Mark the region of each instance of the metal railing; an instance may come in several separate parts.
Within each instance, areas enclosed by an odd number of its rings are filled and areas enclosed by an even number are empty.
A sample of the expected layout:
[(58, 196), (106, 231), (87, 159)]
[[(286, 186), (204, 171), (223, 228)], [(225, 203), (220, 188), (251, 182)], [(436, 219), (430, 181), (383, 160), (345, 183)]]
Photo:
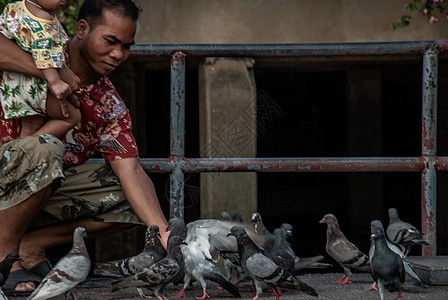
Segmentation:
[[(136, 44), (131, 47), (132, 56), (165, 56), (171, 58), (171, 77), (170, 156), (166, 158), (142, 158), (141, 162), (146, 171), (170, 173), (170, 216), (184, 217), (184, 173), (213, 172), (405, 172), (421, 172), (421, 188), (422, 192), (421, 207), (422, 229), (426, 239), (430, 240), (430, 245), (423, 248), (423, 255), (436, 255), (437, 244), (436, 235), (436, 171), (448, 171), (448, 157), (440, 157), (436, 156), (437, 144), (436, 134), (437, 112), (438, 54), (448, 52), (448, 41), (423, 41), (360, 43), (296, 44)], [(185, 158), (185, 138), (184, 134), (185, 122), (185, 71), (186, 57), (191, 56), (208, 57), (289, 57), (368, 56), (380, 56), (383, 55), (421, 55), (423, 59), (422, 90), (422, 120), (421, 157), (355, 157), (331, 158)]]

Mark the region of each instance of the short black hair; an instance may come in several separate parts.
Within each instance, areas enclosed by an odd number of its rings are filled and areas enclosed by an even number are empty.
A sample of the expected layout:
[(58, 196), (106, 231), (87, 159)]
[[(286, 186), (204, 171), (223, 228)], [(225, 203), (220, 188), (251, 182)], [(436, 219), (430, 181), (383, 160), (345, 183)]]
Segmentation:
[(85, 0), (82, 4), (78, 13), (77, 22), (83, 19), (89, 23), (90, 27), (94, 28), (101, 20), (102, 14), (104, 10), (112, 10), (126, 17), (130, 17), (136, 22), (139, 16), (141, 9), (137, 7), (133, 0)]

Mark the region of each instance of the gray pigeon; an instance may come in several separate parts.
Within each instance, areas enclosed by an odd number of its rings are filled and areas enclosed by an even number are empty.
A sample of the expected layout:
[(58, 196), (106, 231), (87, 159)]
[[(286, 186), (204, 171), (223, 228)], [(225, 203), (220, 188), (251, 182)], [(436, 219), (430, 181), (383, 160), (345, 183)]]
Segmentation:
[(186, 287), (190, 284), (192, 279), (197, 280), (201, 285), (204, 294), (196, 299), (203, 299), (208, 297), (206, 290), (206, 280), (210, 280), (215, 282), (234, 296), (240, 297), (238, 289), (230, 282), (226, 278), (222, 273), (212, 262), (217, 262), (220, 256), (220, 251), (237, 251), (236, 241), (232, 238), (227, 237), (225, 232), (228, 232), (229, 229), (225, 222), (213, 219), (202, 219), (187, 224), (187, 235), (185, 241), (188, 245), (183, 245), (181, 248), (185, 264), (185, 270), (184, 285), (177, 295), (180, 298), (183, 294)]
[(229, 212), (225, 211), (221, 212), (221, 220), (224, 221), (231, 221), (231, 216)]
[(310, 257), (301, 258), (295, 255), (295, 253), (291, 247), (288, 241), (292, 238), (293, 228), (292, 224), (284, 223), (280, 227), (284, 234), (286, 242), (289, 247), (288, 251), (295, 256), (294, 263), (294, 274), (298, 274), (302, 272), (306, 269), (321, 269), (325, 268), (332, 267), (332, 265), (327, 263), (323, 263), (319, 262), (325, 258), (321, 255)]
[[(239, 263), (239, 256), (237, 252), (220, 251), (220, 253), (223, 260), (223, 269), (227, 280), (231, 281), (235, 284), (239, 284), (240, 281), (244, 279), (243, 271)], [(223, 211), (221, 214), (221, 221), (229, 222), (233, 220), (229, 212)], [(241, 223), (242, 221), (242, 216), (238, 212), (233, 214), (239, 214), (235, 217), (238, 218), (241, 216)], [(240, 222), (239, 220), (236, 222)], [(235, 275), (232, 273), (236, 273)]]
[(280, 228), (274, 229), (275, 243), (273, 249), (266, 256), (272, 260), (276, 264), (282, 267), (291, 273), (295, 275), (294, 264), (295, 266), (295, 257), (296, 257), (294, 252), (291, 248), (286, 240), (286, 237), (283, 230)]
[(242, 214), (238, 212), (234, 212), (232, 215), (232, 221), (240, 223), (243, 223), (243, 218)]
[(409, 223), (402, 221), (399, 217), (396, 208), (389, 208), (388, 212), (389, 214), (389, 224), (387, 228), (387, 236), (392, 243), (399, 245), (403, 252), (406, 257), (409, 253), (412, 245), (429, 245), (429, 242), (428, 242), (422, 238), (422, 233)]
[(142, 271), (132, 276), (112, 284), (112, 292), (122, 288), (135, 287), (147, 287), (152, 290), (158, 299), (167, 299), (162, 293), (165, 286), (171, 283), (176, 284), (182, 282), (184, 274), (184, 265), (180, 247), (180, 245), (187, 245), (180, 236), (173, 236), (169, 239), (167, 249), (168, 249), (168, 253), (166, 257), (150, 266)]
[[(417, 284), (424, 288), (427, 288), (427, 286), (419, 277), (416, 273), (413, 267), (409, 261), (398, 246), (389, 241), (387, 237), (386, 236), (386, 241), (388, 248), (400, 256), (403, 262), (404, 268), (406, 273), (410, 276), (416, 281), (417, 281)], [(382, 223), (378, 221), (379, 222), (373, 222), (374, 226), (381, 228), (384, 232), (384, 229)], [(369, 252), (369, 256), (371, 255), (375, 245), (371, 245), (371, 248)]]
[(382, 223), (377, 220), (371, 221), (371, 239), (372, 241), (369, 253), (371, 270), (371, 275), (377, 286), (381, 300), (384, 300), (384, 289), (388, 290), (389, 292), (398, 291), (399, 293), (396, 299), (404, 299), (402, 294), (403, 290), (403, 285), (405, 281), (405, 270), (402, 258), (396, 253), (389, 248)]
[(102, 264), (97, 264), (94, 270), (94, 274), (99, 276), (116, 277), (130, 276), (138, 273), (149, 267), (156, 262), (162, 259), (166, 256), (166, 252), (159, 238), (161, 237), (158, 226), (153, 224), (148, 227), (145, 234), (145, 245), (143, 251), (137, 255), (130, 257), (128, 257), (112, 263)]
[(353, 244), (349, 241), (341, 231), (337, 220), (335, 216), (331, 214), (326, 214), (318, 223), (327, 223), (327, 228), (326, 233), (327, 237), (326, 244), (326, 250), (329, 256), (330, 256), (342, 266), (344, 271), (344, 276), (335, 283), (345, 284), (352, 283), (349, 279), (352, 277), (352, 270), (363, 272), (370, 272), (369, 258), (363, 253)]
[(33, 300), (46, 299), (60, 295), (65, 293), (67, 299), (69, 295), (73, 295), (73, 290), (77, 285), (85, 280), (90, 272), (91, 262), (83, 239), (87, 236), (85, 228), (81, 227), (77, 227), (74, 231), (72, 248), (50, 271), (27, 299), (28, 300)]
[(241, 264), (246, 274), (248, 274), (254, 281), (256, 292), (256, 296), (252, 299), (254, 300), (258, 299), (265, 287), (272, 287), (277, 300), (280, 295), (276, 287), (282, 287), (302, 291), (313, 296), (317, 296), (317, 294), (313, 288), (300, 280), (298, 277), (295, 277), (285, 269), (273, 262), (273, 261), (263, 254), (262, 250), (254, 243), (247, 233), (244, 227), (238, 225), (232, 227), (230, 230), (229, 236), (234, 236), (237, 240), (238, 246), (238, 250), (241, 260)]

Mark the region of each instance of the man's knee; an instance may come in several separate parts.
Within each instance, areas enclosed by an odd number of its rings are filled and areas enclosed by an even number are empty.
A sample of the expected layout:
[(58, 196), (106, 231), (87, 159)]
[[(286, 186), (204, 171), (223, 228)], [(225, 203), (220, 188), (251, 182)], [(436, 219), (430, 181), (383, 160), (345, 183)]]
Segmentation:
[(0, 147), (0, 179), (0, 209), (5, 209), (22, 202), (32, 195), (56, 182), (58, 183), (64, 178), (63, 171), (63, 163), (64, 147), (61, 141), (50, 135), (38, 135), (14, 140)]
[(65, 150), (64, 145), (59, 139), (51, 135), (47, 134), (32, 136), (26, 144), (24, 145), (25, 149), (29, 155), (35, 156), (34, 158), (38, 161), (42, 160), (47, 161), (56, 158), (62, 162)]

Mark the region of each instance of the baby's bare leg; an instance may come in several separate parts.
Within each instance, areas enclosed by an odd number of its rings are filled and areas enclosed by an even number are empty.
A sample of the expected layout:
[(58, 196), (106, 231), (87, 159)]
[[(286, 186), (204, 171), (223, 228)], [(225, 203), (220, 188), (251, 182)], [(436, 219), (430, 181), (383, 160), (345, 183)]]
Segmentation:
[(35, 134), (50, 134), (60, 139), (62, 139), (68, 131), (79, 123), (81, 119), (81, 115), (79, 109), (75, 108), (71, 103), (66, 100), (62, 100), (64, 104), (65, 109), (69, 115), (67, 118), (63, 116), (60, 102), (49, 90), (46, 104), (47, 114), (51, 117)]
[(21, 120), (20, 138), (21, 138), (32, 135), (40, 128), (41, 128), (44, 122), (44, 117), (39, 115), (34, 115), (30, 116), (22, 117)]

